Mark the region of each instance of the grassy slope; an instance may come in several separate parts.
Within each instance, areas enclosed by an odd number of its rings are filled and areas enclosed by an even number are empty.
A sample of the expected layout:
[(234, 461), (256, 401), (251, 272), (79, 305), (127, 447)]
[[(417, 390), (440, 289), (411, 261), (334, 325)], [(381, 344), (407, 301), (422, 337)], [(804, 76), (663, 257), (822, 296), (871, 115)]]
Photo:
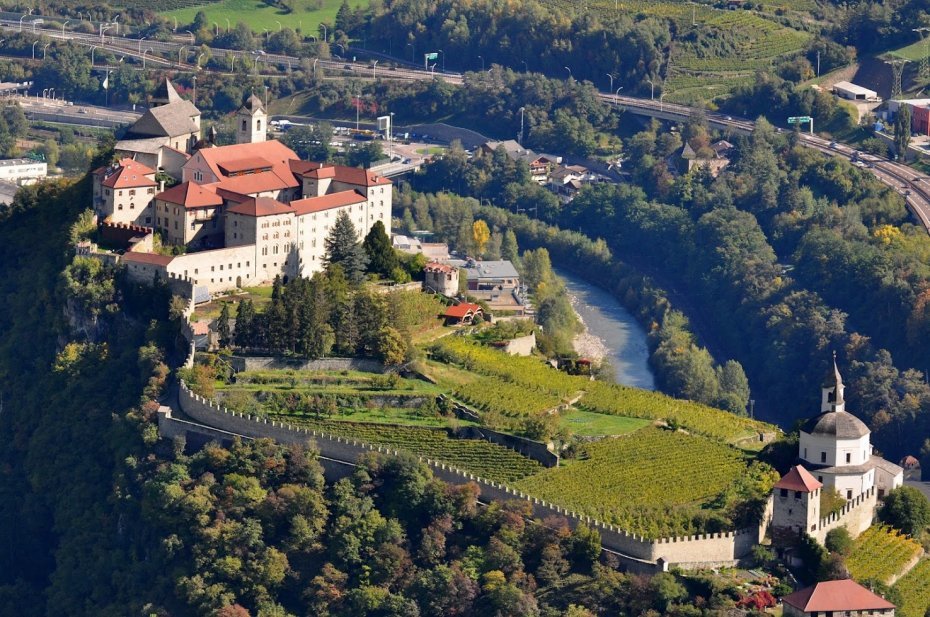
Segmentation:
[[(262, 33), (265, 28), (274, 31), (278, 29), (278, 22), (285, 26), (295, 29), (299, 29), (304, 33), (316, 35), (319, 24), (323, 21), (331, 26), (334, 22), (341, 0), (323, 0), (323, 8), (317, 9), (314, 0), (293, 0), (293, 13), (286, 13), (278, 8), (270, 6), (259, 0), (223, 0), (222, 2), (212, 3), (164, 12), (168, 17), (176, 17), (180, 23), (191, 23), (198, 11), (203, 10), (211, 24), (215, 21), (224, 31), (227, 17), (233, 26), (240, 21), (247, 23), (256, 33)], [(350, 6), (364, 6), (364, 2), (350, 2)]]

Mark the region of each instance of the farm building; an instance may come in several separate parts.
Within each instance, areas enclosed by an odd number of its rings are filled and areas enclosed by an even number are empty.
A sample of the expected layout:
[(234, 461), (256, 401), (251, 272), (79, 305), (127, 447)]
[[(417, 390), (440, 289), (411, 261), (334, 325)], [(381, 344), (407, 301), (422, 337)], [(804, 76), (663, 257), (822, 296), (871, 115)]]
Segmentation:
[(880, 100), (877, 92), (846, 81), (840, 81), (833, 85), (833, 92), (838, 96), (847, 100), (862, 101), (876, 101)]

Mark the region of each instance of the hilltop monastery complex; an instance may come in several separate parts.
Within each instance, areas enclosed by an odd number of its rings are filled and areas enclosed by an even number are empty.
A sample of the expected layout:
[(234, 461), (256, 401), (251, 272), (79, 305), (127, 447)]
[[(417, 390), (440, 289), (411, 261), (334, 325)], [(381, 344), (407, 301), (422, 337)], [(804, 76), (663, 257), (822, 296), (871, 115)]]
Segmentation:
[[(325, 237), (340, 211), (348, 212), (361, 239), (378, 220), (391, 232), (392, 182), (364, 169), (303, 161), (290, 149), (276, 140), (267, 140), (267, 114), (261, 101), (253, 94), (236, 114), (237, 144), (225, 146), (213, 145), (214, 134), (207, 141), (201, 137), (199, 109), (179, 95), (167, 79), (153, 99), (154, 107), (145, 113), (116, 145), (117, 162), (93, 171), (93, 209), (103, 225), (145, 236), (157, 229), (166, 244), (184, 246), (185, 255), (170, 256), (153, 253), (151, 242), (139, 242), (120, 259), (132, 277), (150, 281), (154, 276), (184, 278), (212, 293), (271, 281), (276, 276), (308, 276), (322, 269)], [(167, 179), (178, 183), (165, 191)]]

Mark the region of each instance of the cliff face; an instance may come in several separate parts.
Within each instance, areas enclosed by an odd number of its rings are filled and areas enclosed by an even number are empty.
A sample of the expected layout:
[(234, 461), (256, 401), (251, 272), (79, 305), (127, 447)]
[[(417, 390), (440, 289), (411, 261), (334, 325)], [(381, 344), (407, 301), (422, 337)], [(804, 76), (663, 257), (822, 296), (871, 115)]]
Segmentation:
[(69, 228), (86, 202), (83, 184), (50, 183), (24, 189), (9, 212), (0, 215), (0, 394), (4, 403), (0, 417), (0, 592), (0, 615), (117, 614), (121, 588), (112, 577), (133, 560), (130, 550), (135, 518), (125, 503), (115, 497), (129, 492), (122, 461), (137, 449), (139, 441), (125, 419), (127, 410), (138, 402), (142, 389), (139, 355), (143, 329), (126, 322), (104, 328), (68, 301), (61, 284), (61, 274), (71, 261)]

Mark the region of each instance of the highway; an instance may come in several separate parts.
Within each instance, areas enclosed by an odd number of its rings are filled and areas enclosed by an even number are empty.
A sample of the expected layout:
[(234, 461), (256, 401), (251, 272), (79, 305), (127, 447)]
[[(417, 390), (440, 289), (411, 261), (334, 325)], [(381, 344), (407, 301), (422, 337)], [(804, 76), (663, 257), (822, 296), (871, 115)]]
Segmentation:
[[(70, 40), (88, 46), (94, 46), (120, 54), (183, 70), (196, 71), (201, 68), (189, 61), (198, 48), (193, 41), (187, 44), (177, 35), (173, 41), (142, 40), (116, 36), (80, 33), (64, 29), (39, 27), (29, 22), (41, 16), (26, 16), (22, 24), (17, 15), (15, 19), (0, 19), (0, 30), (31, 32), (54, 39)], [(930, 234), (930, 180), (906, 166), (875, 155), (861, 155), (861, 159), (877, 177), (903, 195), (911, 211)], [(335, 72), (360, 78), (418, 80), (437, 78), (455, 85), (462, 85), (467, 77), (460, 73), (430, 71), (400, 66), (378, 67), (376, 62), (359, 62), (314, 58), (311, 65), (314, 74), (317, 70)], [(605, 103), (622, 106), (627, 112), (675, 121), (684, 120), (694, 112), (695, 108), (672, 103), (601, 92), (600, 97)], [(236, 58), (249, 57), (260, 63), (291, 67), (301, 64), (302, 58), (280, 54), (271, 54), (260, 50), (246, 51), (211, 48), (211, 55), (218, 58)], [(801, 144), (828, 154), (852, 159), (857, 150), (844, 144), (837, 144), (831, 148), (831, 142), (818, 136), (801, 133)], [(704, 110), (711, 126), (749, 134), (754, 128), (754, 121)], [(364, 54), (364, 50), (348, 48), (346, 52)], [(168, 54), (169, 60), (153, 54)]]

